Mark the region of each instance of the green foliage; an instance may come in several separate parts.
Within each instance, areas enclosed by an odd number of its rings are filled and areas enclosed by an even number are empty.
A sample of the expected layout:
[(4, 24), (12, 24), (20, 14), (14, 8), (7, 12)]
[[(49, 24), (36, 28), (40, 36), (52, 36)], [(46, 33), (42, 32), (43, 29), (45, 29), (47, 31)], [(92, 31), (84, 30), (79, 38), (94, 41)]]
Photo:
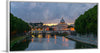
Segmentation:
[(76, 32), (81, 33), (79, 34), (84, 34), (88, 33), (86, 34), (90, 33), (97, 34), (97, 19), (98, 13), (97, 9), (98, 11), (98, 6), (97, 5), (87, 11), (82, 15), (79, 16), (75, 21), (75, 28)]
[(53, 28), (51, 27), (48, 29), (51, 31), (53, 31)]
[(23, 33), (25, 31), (29, 31), (30, 29), (29, 25), (27, 25), (29, 24), (25, 22), (21, 19), (16, 17), (12, 14), (10, 12), (10, 32), (16, 31), (16, 33)]
[(24, 43), (24, 40), (19, 43), (15, 43), (17, 44), (15, 45), (9, 49), (11, 50), (9, 51), (21, 51), (25, 50), (28, 46), (30, 42), (30, 40), (26, 40)]
[(70, 28), (74, 26), (69, 26), (66, 28)]

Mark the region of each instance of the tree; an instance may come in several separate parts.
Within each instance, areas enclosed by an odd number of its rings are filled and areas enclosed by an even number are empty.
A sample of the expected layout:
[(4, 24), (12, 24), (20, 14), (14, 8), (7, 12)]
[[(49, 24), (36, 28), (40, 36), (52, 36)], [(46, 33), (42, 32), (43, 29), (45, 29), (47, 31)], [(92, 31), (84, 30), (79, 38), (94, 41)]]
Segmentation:
[(14, 16), (14, 15), (10, 13), (10, 34), (13, 35), (12, 33), (15, 32), (14, 34), (19, 33), (23, 33), (25, 31), (29, 31), (31, 29), (28, 24), (29, 23), (27, 23), (21, 19)]
[(90, 33), (97, 34), (97, 18), (98, 14), (96, 13), (98, 13), (97, 9), (98, 11), (98, 6), (96, 4), (95, 6), (87, 11), (82, 15), (79, 16), (75, 21), (75, 28), (76, 32), (80, 33), (81, 34), (89, 34)]

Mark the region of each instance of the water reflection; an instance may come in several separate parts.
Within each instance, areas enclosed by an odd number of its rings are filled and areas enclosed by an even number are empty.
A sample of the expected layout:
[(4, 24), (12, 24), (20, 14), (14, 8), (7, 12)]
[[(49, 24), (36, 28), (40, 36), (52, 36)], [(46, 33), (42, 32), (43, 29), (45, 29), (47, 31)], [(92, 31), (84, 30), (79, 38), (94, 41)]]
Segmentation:
[(31, 41), (33, 42), (34, 40), (32, 37)]
[[(63, 36), (56, 36), (58, 35), (51, 36), (50, 34), (46, 34), (44, 39), (42, 36), (44, 35), (40, 34), (39, 33), (38, 38), (34, 38), (34, 43), (30, 42), (32, 43), (30, 43), (28, 48), (25, 49), (28, 50), (41, 50), (54, 49), (67, 49), (71, 48), (71, 49), (75, 48), (75, 42), (70, 40), (70, 43), (68, 39)], [(67, 47), (70, 45), (72, 47)], [(33, 46), (34, 44), (34, 48)], [(32, 40), (33, 42), (33, 39)], [(74, 47), (73, 48), (73, 46), (74, 46)]]
[(48, 39), (51, 37), (49, 33), (47, 36), (46, 34), (47, 40), (48, 44), (50, 40)]
[(54, 36), (56, 40), (56, 35), (54, 35)]
[(62, 46), (67, 46), (68, 47), (69, 46), (68, 41), (68, 39), (63, 36), (62, 37), (62, 43), (63, 41)]
[(66, 37), (65, 41), (68, 42), (68, 39)]
[(64, 45), (68, 47), (69, 46), (67, 37), (65, 40), (66, 44)]
[(43, 37), (41, 33), (40, 35), (39, 33), (38, 38), (42, 38)]
[(36, 36), (32, 35), (33, 38), (36, 38), (34, 37)]
[(55, 45), (56, 43), (56, 38), (55, 40)]
[[(86, 45), (88, 46), (84, 45), (86, 44), (75, 42), (77, 41), (73, 41), (69, 39), (64, 37), (65, 36), (58, 36), (56, 35), (52, 36), (49, 34), (45, 34), (45, 36), (43, 39), (43, 34), (38, 34), (37, 37), (34, 37), (34, 34), (32, 37), (34, 38), (25, 39), (21, 42), (20, 43), (15, 45), (11, 50), (47, 50), (51, 49), (49, 50), (53, 49), (51, 50), (56, 49), (69, 49), (82, 48), (86, 48), (91, 47), (92, 49), (93, 46)], [(30, 41), (31, 41), (31, 42), (30, 43)], [(33, 47), (33, 45), (34, 45), (34, 46)]]
[(39, 41), (40, 43), (43, 37), (43, 35), (41, 34), (38, 35)]
[(56, 43), (56, 35), (54, 35), (55, 41), (55, 45)]
[(64, 43), (64, 36), (62, 36), (62, 40)]
[(41, 42), (42, 38), (39, 38), (39, 42)]

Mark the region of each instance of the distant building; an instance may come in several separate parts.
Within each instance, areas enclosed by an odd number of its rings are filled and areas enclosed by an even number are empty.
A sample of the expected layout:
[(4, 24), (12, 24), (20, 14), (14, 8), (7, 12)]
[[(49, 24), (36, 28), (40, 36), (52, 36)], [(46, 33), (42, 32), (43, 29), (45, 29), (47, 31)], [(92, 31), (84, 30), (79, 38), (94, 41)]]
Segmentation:
[(68, 27), (67, 23), (65, 23), (65, 21), (62, 16), (62, 20), (61, 18), (60, 22), (56, 27), (56, 29), (57, 31), (62, 30), (68, 30), (67, 26)]
[(31, 30), (40, 30), (38, 31), (43, 30), (43, 23), (41, 22), (39, 23), (28, 23), (34, 28)]
[(70, 25), (68, 25), (63, 18), (62, 16), (62, 20), (61, 18), (60, 23), (57, 24), (59, 25), (53, 26), (51, 27), (55, 30), (53, 31), (68, 31), (66, 30), (74, 31), (75, 29), (74, 30), (74, 25), (71, 25), (72, 27), (69, 28)]

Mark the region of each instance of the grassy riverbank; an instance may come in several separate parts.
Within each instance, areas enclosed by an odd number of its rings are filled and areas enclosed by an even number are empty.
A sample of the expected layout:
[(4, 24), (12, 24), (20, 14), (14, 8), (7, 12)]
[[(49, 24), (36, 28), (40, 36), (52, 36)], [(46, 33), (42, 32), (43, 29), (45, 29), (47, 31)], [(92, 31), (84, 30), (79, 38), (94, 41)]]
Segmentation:
[(10, 41), (10, 49), (12, 47), (18, 42), (26, 38), (26, 37), (30, 37), (27, 35), (23, 35), (25, 36), (20, 36), (15, 38)]

